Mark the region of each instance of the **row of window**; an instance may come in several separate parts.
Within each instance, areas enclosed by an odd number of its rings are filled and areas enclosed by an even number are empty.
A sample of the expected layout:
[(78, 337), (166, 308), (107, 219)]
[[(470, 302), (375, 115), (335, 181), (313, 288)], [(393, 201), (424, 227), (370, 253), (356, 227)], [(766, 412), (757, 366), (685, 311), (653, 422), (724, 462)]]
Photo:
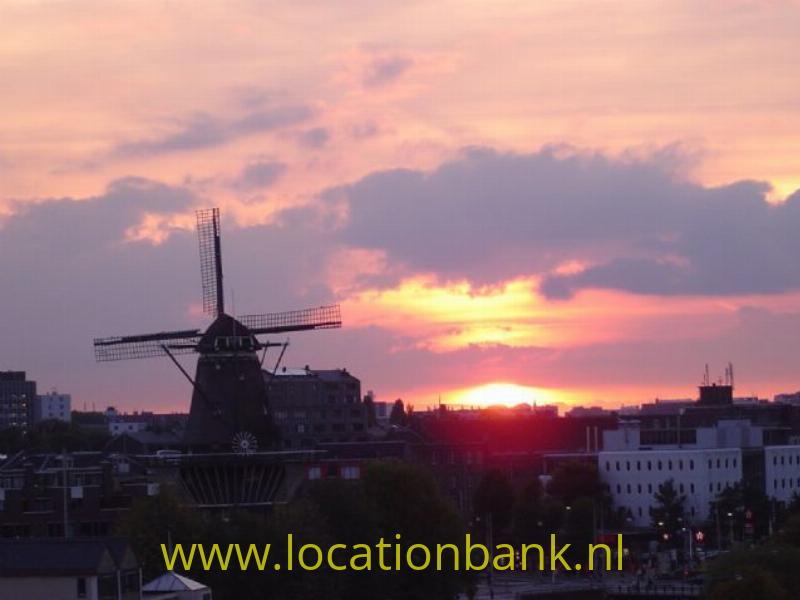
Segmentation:
[(338, 468), (332, 465), (329, 465), (324, 467), (317, 466), (309, 468), (308, 473), (308, 478), (311, 480), (317, 480), (326, 477), (339, 477), (348, 480), (359, 479), (360, 475), (360, 466), (344, 466)]
[[(651, 483), (645, 484), (629, 484), (624, 485), (620, 484), (615, 485), (617, 494), (623, 494), (623, 489), (629, 494), (643, 494), (652, 495), (655, 491), (655, 486)], [(714, 481), (708, 483), (708, 491), (712, 494), (714, 491), (719, 492), (732, 486), (730, 481), (722, 482), (717, 481), (715, 485)], [(688, 487), (683, 483), (678, 483), (678, 489), (679, 493), (684, 494), (687, 490), (691, 494), (695, 494), (695, 483), (689, 483)], [(800, 479), (798, 479), (798, 487), (800, 487)]]
[[(274, 411), (273, 416), (276, 421), (283, 421), (290, 418), (306, 420), (309, 416), (313, 419), (327, 419), (329, 415), (333, 418), (340, 418), (346, 415), (342, 409), (335, 409), (329, 412), (325, 411), (311, 411), (299, 410), (291, 411), (280, 409)], [(346, 413), (353, 418), (362, 418), (365, 412), (360, 408), (352, 408)]]
[[(620, 510), (621, 510), (632, 516), (634, 511), (624, 506), (620, 506)], [(639, 518), (643, 517), (643, 510), (641, 506), (636, 508), (636, 512)], [(691, 506), (689, 509), (690, 516), (694, 517), (696, 513), (695, 507)], [(654, 513), (654, 508), (650, 505), (648, 508), (648, 514), (651, 518)]]
[[(331, 423), (330, 430), (335, 433), (341, 433), (349, 430), (355, 432), (360, 432), (365, 429), (364, 424), (359, 422), (350, 423), (350, 427), (348, 428), (346, 423)], [(300, 423), (295, 425), (295, 433), (303, 434), (308, 433), (311, 429), (306, 423)], [(316, 433), (327, 433), (327, 426), (324, 424), (315, 424), (312, 430)]]
[(795, 464), (800, 466), (800, 455), (789, 455), (787, 460), (787, 456), (782, 454), (779, 458), (776, 454), (773, 458), (773, 465), (776, 466), (779, 464), (783, 466), (788, 463), (790, 465)]
[[(795, 480), (791, 478), (787, 479), (782, 477), (779, 481), (776, 477), (773, 482), (773, 489), (775, 490), (779, 489), (779, 482), (781, 489), (786, 489), (787, 485), (792, 490), (795, 486)], [(796, 483), (797, 488), (800, 489), (800, 478), (797, 478)]]
[[(645, 493), (645, 488), (648, 495), (652, 495), (655, 491), (653, 484), (649, 483), (645, 485), (640, 483), (634, 485), (629, 483), (624, 487), (629, 495), (633, 493), (635, 488), (637, 494)], [(689, 483), (689, 493), (695, 493), (695, 483)], [(620, 483), (616, 485), (616, 490), (618, 494), (622, 494), (623, 487)], [(681, 482), (678, 486), (681, 494), (685, 493), (685, 485)]]
[[(631, 471), (634, 465), (636, 471), (642, 471), (643, 463), (648, 471), (652, 471), (655, 465), (657, 471), (662, 471), (665, 464), (668, 471), (672, 471), (675, 465), (681, 472), (686, 465), (690, 471), (695, 469), (695, 462), (692, 458), (685, 462), (682, 458), (676, 461), (669, 459), (665, 461), (659, 460), (635, 461), (625, 461), (625, 471)], [(737, 468), (737, 458), (727, 458), (723, 459), (717, 458), (715, 462), (711, 459), (708, 459), (708, 469), (713, 469), (715, 464), (717, 469), (724, 468)], [(610, 461), (606, 461), (605, 469), (608, 473), (613, 469)], [(621, 461), (615, 461), (614, 467), (616, 471), (621, 471)]]

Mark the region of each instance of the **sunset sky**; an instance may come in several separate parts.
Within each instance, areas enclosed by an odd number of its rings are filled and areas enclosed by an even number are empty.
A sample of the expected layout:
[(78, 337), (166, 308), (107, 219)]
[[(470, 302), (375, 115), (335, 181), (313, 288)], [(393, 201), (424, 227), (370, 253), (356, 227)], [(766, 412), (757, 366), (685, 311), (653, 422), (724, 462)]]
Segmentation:
[(706, 362), (714, 376), (734, 362), (738, 396), (800, 390), (800, 3), (788, 1), (622, 2), (509, 0), (366, 0), (270, 2), (255, 0), (3, 0), (0, 9), (0, 369), (26, 370), (43, 388), (73, 393), (74, 407), (115, 405), (126, 410), (188, 410), (190, 389), (167, 359), (95, 365), (92, 337), (203, 327), (194, 209), (221, 206), (227, 306), (239, 315), (341, 302), (344, 329), (292, 335), (288, 366), (346, 367), (383, 401), (402, 397), (419, 408), (437, 401), (474, 403), (557, 402), (616, 406), (667, 397), (693, 397)]

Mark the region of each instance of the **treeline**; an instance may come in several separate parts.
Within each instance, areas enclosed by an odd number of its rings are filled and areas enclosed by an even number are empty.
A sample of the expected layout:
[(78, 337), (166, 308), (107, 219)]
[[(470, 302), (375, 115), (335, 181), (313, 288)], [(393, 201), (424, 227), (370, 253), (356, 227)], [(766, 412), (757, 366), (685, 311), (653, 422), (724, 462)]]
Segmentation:
[[(325, 480), (310, 482), (292, 504), (277, 507), (269, 514), (257, 514), (243, 510), (233, 510), (213, 514), (180, 506), (177, 498), (169, 493), (139, 500), (119, 524), (118, 533), (129, 538), (144, 569), (145, 581), (165, 571), (161, 544), (217, 544), (226, 549), (228, 544), (271, 544), (270, 563), (286, 564), (286, 536), (293, 533), (295, 550), (307, 542), (326, 548), (333, 544), (376, 544), (381, 537), (388, 543), (395, 543), (395, 534), (400, 534), (405, 548), (416, 542), (434, 548), (436, 544), (453, 543), (462, 547), (466, 531), (452, 506), (440, 495), (436, 483), (427, 472), (403, 463), (375, 463), (363, 469), (361, 480)], [(237, 600), (243, 598), (308, 600), (323, 598), (327, 600), (405, 600), (454, 599), (461, 591), (469, 591), (473, 584), (471, 576), (443, 565), (442, 571), (424, 570), (381, 571), (374, 563), (371, 571), (332, 571), (324, 566), (312, 572), (232, 569), (227, 571), (194, 569), (186, 574), (211, 587), (216, 600)]]

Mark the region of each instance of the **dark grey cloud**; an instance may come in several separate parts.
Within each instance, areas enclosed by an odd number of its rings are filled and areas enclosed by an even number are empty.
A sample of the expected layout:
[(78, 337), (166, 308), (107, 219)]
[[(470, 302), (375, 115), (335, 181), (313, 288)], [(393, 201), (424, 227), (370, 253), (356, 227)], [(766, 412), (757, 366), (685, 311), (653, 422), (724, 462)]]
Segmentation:
[[(800, 238), (795, 233), (800, 227), (800, 194), (795, 194), (781, 206), (766, 202), (766, 184), (746, 181), (711, 189), (676, 177), (674, 153), (657, 153), (648, 159), (615, 159), (553, 146), (532, 154), (504, 154), (485, 149), (469, 149), (462, 157), (431, 172), (396, 170), (373, 174), (356, 183), (326, 193), (328, 201), (346, 200), (350, 217), (342, 232), (343, 240), (349, 245), (384, 250), (400, 274), (408, 270), (432, 272), (444, 279), (467, 279), (478, 285), (496, 284), (517, 276), (543, 275), (542, 291), (551, 298), (564, 298), (585, 287), (612, 288), (647, 294), (705, 294), (776, 293), (800, 287)], [(580, 261), (593, 265), (585, 271), (569, 275), (556, 274), (553, 269), (567, 261)]]
[(225, 119), (204, 113), (193, 114), (180, 122), (176, 130), (162, 135), (144, 139), (124, 142), (115, 147), (114, 154), (121, 157), (157, 155), (167, 153), (207, 148), (221, 145), (237, 138), (253, 134), (267, 132), (298, 124), (310, 118), (314, 111), (307, 105), (288, 105), (255, 110), (235, 119)]
[(267, 188), (277, 181), (286, 170), (286, 165), (278, 161), (261, 161), (246, 165), (242, 170), (236, 181), (236, 186), (245, 189)]
[[(475, 149), (431, 172), (400, 170), (378, 173), (324, 194), (322, 205), (284, 210), (272, 224), (239, 229), (223, 216), (223, 249), (228, 307), (239, 314), (315, 306), (335, 299), (323, 276), (341, 247), (364, 247), (385, 250), (390, 268), (369, 284), (392, 285), (399, 275), (429, 270), (444, 279), (465, 278), (477, 284), (495, 284), (520, 275), (543, 275), (543, 290), (553, 298), (566, 297), (583, 287), (609, 287), (650, 294), (728, 294), (748, 291), (777, 292), (800, 287), (797, 266), (800, 193), (777, 207), (764, 202), (764, 184), (745, 182), (713, 189), (679, 180), (660, 158), (621, 161), (554, 148), (523, 156)], [(0, 368), (27, 369), (46, 387), (55, 385), (74, 394), (79, 407), (83, 399), (133, 408), (168, 406), (187, 409), (190, 390), (171, 364), (158, 360), (95, 365), (90, 344), (93, 337), (205, 326), (207, 319), (187, 313), (201, 299), (195, 232), (176, 230), (161, 244), (124, 241), (125, 233), (151, 214), (183, 213), (209, 202), (189, 190), (139, 178), (114, 181), (102, 195), (89, 198), (62, 198), (21, 205), (0, 224), (0, 269), (4, 283), (0, 303)], [(484, 383), (486, 378), (543, 386), (647, 385), (659, 394), (658, 386), (685, 382), (689, 396), (702, 363), (735, 361), (745, 383), (749, 373), (767, 374), (773, 385), (791, 382), (796, 370), (792, 353), (800, 327), (800, 315), (748, 308), (722, 318), (717, 334), (697, 340), (697, 323), (688, 317), (655, 319), (639, 340), (573, 348), (471, 347), (439, 354), (419, 347), (409, 333), (387, 331), (379, 321), (368, 327), (293, 336), (287, 364), (348, 367), (379, 393), (411, 386), (448, 388)], [(595, 265), (576, 275), (556, 275), (552, 269), (565, 260), (583, 260)], [(346, 202), (349, 217), (343, 225), (325, 202)]]
[[(206, 326), (207, 318), (191, 315), (188, 308), (201, 302), (197, 240), (194, 231), (175, 230), (161, 245), (125, 240), (127, 231), (134, 229), (150, 214), (182, 214), (210, 203), (185, 189), (138, 178), (127, 178), (112, 183), (105, 192), (97, 197), (52, 199), (17, 207), (17, 212), (0, 223), (0, 272), (5, 282), (0, 297), (0, 369), (26, 369), (47, 388), (53, 385), (74, 394), (79, 407), (82, 399), (110, 404), (123, 404), (127, 409), (171, 405), (188, 409), (189, 390), (168, 361), (153, 360), (96, 365), (93, 358), (92, 339), (98, 336), (132, 334)], [(240, 315), (315, 306), (334, 300), (332, 292), (320, 282), (333, 241), (305, 218), (292, 218), (287, 211), (283, 223), (240, 229), (223, 213), (223, 257), (228, 308)], [(312, 361), (313, 355), (298, 360)]]
[(413, 60), (408, 57), (398, 55), (396, 56), (388, 56), (375, 58), (367, 67), (363, 75), (362, 82), (364, 86), (368, 88), (377, 87), (387, 84), (397, 79), (413, 65)]
[(297, 137), (298, 142), (304, 147), (312, 149), (318, 149), (324, 147), (330, 139), (330, 132), (325, 128), (321, 127), (317, 127), (301, 132)]

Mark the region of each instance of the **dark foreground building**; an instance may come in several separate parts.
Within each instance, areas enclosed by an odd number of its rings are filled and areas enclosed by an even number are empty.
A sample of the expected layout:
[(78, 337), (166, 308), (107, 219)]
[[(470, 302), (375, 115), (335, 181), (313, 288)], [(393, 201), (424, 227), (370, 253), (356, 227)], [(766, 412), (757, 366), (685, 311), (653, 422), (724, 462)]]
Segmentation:
[(269, 402), (273, 412), (273, 418), (279, 430), (283, 448), (289, 449), (312, 448), (321, 443), (365, 442), (368, 438), (367, 431), (369, 424), (369, 407), (361, 398), (361, 382), (345, 369), (323, 370), (312, 370), (307, 366), (302, 369), (281, 369), (275, 374), (264, 372)]
[(36, 382), (27, 380), (25, 371), (6, 371), (0, 373), (0, 430), (12, 427), (25, 429), (31, 424), (33, 405), (37, 395)]
[(0, 598), (27, 600), (71, 600), (88, 599), (111, 600), (138, 600), (141, 596), (141, 574), (138, 562), (128, 543), (121, 539), (94, 539), (50, 540), (29, 539), (25, 540), (0, 540)]

